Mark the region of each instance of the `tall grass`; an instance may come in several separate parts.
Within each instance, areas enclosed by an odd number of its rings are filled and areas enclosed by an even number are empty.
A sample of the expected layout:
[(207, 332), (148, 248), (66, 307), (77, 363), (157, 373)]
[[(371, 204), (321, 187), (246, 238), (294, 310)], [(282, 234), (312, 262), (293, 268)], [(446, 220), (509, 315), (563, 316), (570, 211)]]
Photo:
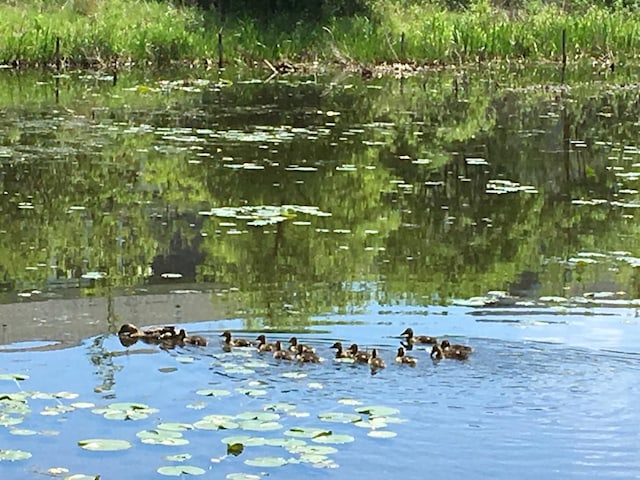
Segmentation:
[(291, 16), (270, 19), (228, 18), (223, 21), (215, 14), (168, 1), (134, 0), (27, 0), (23, 2), (0, 1), (0, 63), (33, 65), (53, 62), (56, 36), (61, 39), (63, 57), (69, 63), (83, 65), (106, 64), (114, 60), (161, 65), (173, 61), (215, 60), (217, 53), (217, 31), (222, 28), (225, 60), (244, 64), (263, 60), (311, 60), (365, 63), (402, 61), (429, 62), (465, 62), (495, 59), (528, 59), (552, 60), (560, 58), (562, 30), (566, 30), (569, 58), (582, 56), (627, 58), (640, 57), (640, 12), (622, 8), (586, 7), (581, 11), (564, 12), (559, 6), (531, 0), (523, 8), (508, 11), (492, 7), (487, 0), (475, 0), (464, 10), (450, 10), (440, 4), (414, 0), (371, 0), (371, 14), (366, 16), (338, 17), (309, 22), (291, 21)]

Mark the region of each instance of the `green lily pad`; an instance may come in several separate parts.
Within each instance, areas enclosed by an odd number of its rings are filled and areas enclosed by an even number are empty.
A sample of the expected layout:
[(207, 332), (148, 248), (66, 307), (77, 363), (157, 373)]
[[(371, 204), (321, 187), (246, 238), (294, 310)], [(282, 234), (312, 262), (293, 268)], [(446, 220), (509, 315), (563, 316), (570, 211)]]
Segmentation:
[(263, 467), (279, 467), (287, 464), (288, 462), (287, 460), (281, 457), (255, 457), (257, 458), (249, 459), (245, 460), (245, 464), (250, 466)]
[(356, 426), (362, 428), (368, 428), (372, 429), (381, 428), (388, 426), (384, 419), (385, 418), (377, 417), (369, 420), (361, 420), (353, 423)]
[(283, 428), (283, 426), (277, 422), (273, 422), (271, 421), (267, 422), (259, 420), (248, 420), (240, 423), (239, 425), (241, 429), (251, 431), (264, 431), (277, 430)]
[(264, 406), (264, 410), (266, 411), (283, 412), (287, 412), (297, 409), (296, 405), (287, 403), (276, 403), (272, 404), (268, 404)]
[(188, 364), (193, 363), (195, 362), (195, 358), (190, 356), (177, 356), (176, 359), (179, 363)]
[(307, 445), (306, 441), (295, 438), (274, 438), (266, 440), (265, 445), (271, 446), (282, 447), (288, 450), (288, 449), (292, 447), (297, 446), (297, 447)]
[(322, 435), (312, 438), (313, 443), (314, 442), (328, 444), (341, 444), (353, 442), (355, 439), (351, 435), (343, 434), (331, 434), (329, 435)]
[(343, 398), (338, 400), (338, 403), (342, 403), (340, 404), (355, 406), (362, 405), (362, 402), (358, 400), (349, 398)]
[(19, 450), (4, 450), (0, 449), (0, 461), (9, 461), (13, 462), (14, 461), (25, 460), (31, 458), (32, 454), (30, 452)]
[(164, 457), (165, 460), (170, 461), (182, 462), (188, 460), (192, 458), (192, 454), (185, 453), (183, 454), (169, 455)]
[(166, 423), (161, 423), (157, 425), (157, 429), (161, 430), (178, 431), (182, 431), (194, 429), (191, 424), (172, 422), (164, 422)]
[(203, 430), (213, 430), (234, 429), (239, 427), (239, 423), (235, 422), (233, 419), (234, 417), (226, 415), (207, 415), (200, 420), (194, 423), (193, 426), (198, 429)]
[(262, 477), (258, 475), (255, 475), (243, 473), (229, 473), (231, 474), (227, 474), (225, 478), (228, 480), (260, 480)]
[(227, 390), (219, 389), (202, 389), (196, 391), (196, 394), (205, 396), (209, 396), (218, 397), (227, 396), (231, 394), (231, 392)]
[(307, 427), (309, 428), (301, 427), (294, 427), (285, 432), (284, 431), (284, 435), (300, 438), (314, 438), (320, 436), (326, 435), (330, 435), (333, 433), (327, 430), (313, 427)]
[(257, 396), (263, 396), (267, 394), (267, 390), (259, 389), (236, 388), (235, 390), (240, 393), (250, 396), (254, 397)]
[(297, 372), (285, 372), (281, 374), (282, 377), (294, 379), (299, 379), (307, 377), (307, 373)]
[(288, 451), (293, 454), (323, 455), (322, 456), (333, 454), (339, 451), (335, 448), (330, 446), (322, 445), (312, 445), (306, 444), (304, 445), (292, 446), (287, 448)]
[(236, 435), (234, 436), (226, 437), (221, 440), (225, 444), (229, 445), (238, 443), (248, 447), (251, 446), (261, 446), (266, 445), (267, 439), (260, 437), (256, 437), (245, 435)]
[(24, 421), (24, 417), (16, 417), (3, 414), (0, 414), (0, 426), (7, 426), (16, 425), (21, 423)]
[(177, 465), (175, 466), (165, 466), (157, 468), (157, 472), (162, 475), (169, 476), (196, 475), (202, 475), (207, 472), (199, 467), (184, 465)]
[(27, 436), (36, 435), (38, 432), (28, 429), (12, 429), (8, 432), (14, 435), (25, 436)]
[(75, 402), (70, 405), (71, 406), (77, 409), (81, 409), (94, 408), (95, 406), (95, 404), (90, 402)]
[(398, 435), (394, 432), (382, 430), (373, 430), (367, 433), (368, 437), (379, 438), (392, 438)]
[(272, 421), (276, 421), (280, 419), (280, 415), (276, 413), (256, 411), (256, 412), (251, 411), (247, 411), (239, 414), (235, 416), (236, 419), (243, 420), (251, 420)]
[(26, 380), (30, 378), (28, 375), (16, 373), (11, 373), (13, 374), (0, 374), (0, 380), (6, 380), (21, 381)]
[(366, 406), (355, 409), (358, 413), (367, 414), (371, 416), (378, 417), (386, 417), (394, 415), (399, 413), (399, 410), (395, 408), (383, 406)]
[(92, 451), (114, 451), (125, 450), (132, 447), (131, 443), (125, 440), (109, 439), (88, 439), (84, 440), (79, 440), (78, 445), (84, 449)]
[(93, 413), (99, 414), (104, 416), (104, 418), (112, 420), (138, 420), (147, 418), (150, 415), (159, 411), (158, 409), (152, 408), (144, 404), (138, 403), (119, 402), (111, 404), (106, 408), (101, 408), (92, 410)]
[(339, 412), (326, 412), (318, 415), (318, 418), (323, 421), (329, 422), (342, 423), (352, 423), (360, 420), (361, 418), (359, 415), (355, 414)]
[(66, 476), (65, 475), (64, 480), (97, 480), (95, 479), (100, 476), (96, 475), (76, 474), (71, 474), (73, 475)]

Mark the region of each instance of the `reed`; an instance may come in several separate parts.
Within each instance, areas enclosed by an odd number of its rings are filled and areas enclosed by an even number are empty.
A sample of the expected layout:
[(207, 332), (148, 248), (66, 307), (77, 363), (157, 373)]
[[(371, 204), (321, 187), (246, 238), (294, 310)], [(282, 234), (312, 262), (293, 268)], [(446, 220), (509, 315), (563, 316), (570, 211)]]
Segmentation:
[(225, 63), (250, 64), (267, 59), (274, 63), (280, 60), (367, 63), (401, 61), (458, 63), (521, 59), (560, 61), (562, 53), (562, 31), (566, 30), (567, 61), (581, 57), (628, 59), (640, 56), (640, 13), (630, 9), (587, 6), (578, 11), (566, 12), (555, 4), (545, 4), (532, 0), (519, 10), (505, 10), (492, 7), (487, 0), (476, 0), (465, 9), (452, 11), (440, 4), (405, 0), (371, 0), (371, 14), (366, 16), (338, 17), (309, 22), (293, 22), (290, 16), (274, 17), (268, 22), (258, 19), (232, 17), (222, 20), (214, 13), (206, 13), (196, 8), (164, 1), (132, 0), (28, 0), (24, 2), (0, 2), (0, 63), (28, 65), (55, 64), (55, 38), (60, 38), (61, 55), (65, 63), (84, 66), (107, 65), (114, 61), (161, 65), (170, 62), (209, 59), (214, 65), (219, 57), (217, 32), (222, 31)]

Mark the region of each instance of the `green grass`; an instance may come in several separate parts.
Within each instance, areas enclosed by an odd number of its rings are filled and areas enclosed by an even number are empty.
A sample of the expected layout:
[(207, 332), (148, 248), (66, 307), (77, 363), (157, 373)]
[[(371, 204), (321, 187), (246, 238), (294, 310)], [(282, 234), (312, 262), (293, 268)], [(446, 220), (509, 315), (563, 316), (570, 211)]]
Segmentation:
[(226, 62), (248, 64), (265, 59), (275, 62), (279, 60), (370, 63), (402, 61), (461, 63), (477, 61), (530, 59), (539, 60), (558, 60), (561, 55), (561, 39), (563, 28), (567, 33), (567, 53), (570, 59), (581, 57), (624, 59), (640, 57), (640, 13), (632, 10), (591, 7), (566, 13), (557, 5), (530, 3), (516, 12), (493, 8), (484, 0), (478, 0), (466, 9), (453, 11), (434, 3), (372, 0), (372, 13), (367, 16), (331, 18), (310, 23), (297, 22), (283, 16), (266, 22), (248, 18), (230, 18), (223, 22), (214, 14), (164, 1), (128, 0), (29, 0), (22, 2), (0, 2), (0, 63), (34, 65), (54, 63), (55, 38), (60, 37), (63, 56), (68, 64), (84, 66), (106, 65), (114, 61), (161, 65), (174, 61), (216, 60), (217, 56), (217, 33), (222, 27)]

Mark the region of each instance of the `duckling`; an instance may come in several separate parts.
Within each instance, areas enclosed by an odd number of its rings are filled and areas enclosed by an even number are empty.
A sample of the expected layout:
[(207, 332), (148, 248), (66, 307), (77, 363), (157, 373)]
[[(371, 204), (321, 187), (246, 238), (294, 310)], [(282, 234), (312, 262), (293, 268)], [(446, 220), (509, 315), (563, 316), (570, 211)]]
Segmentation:
[(418, 359), (414, 357), (408, 356), (405, 353), (405, 351), (403, 347), (399, 347), (397, 351), (397, 355), (395, 359), (397, 363), (411, 365), (409, 366), (414, 367), (417, 365)]
[(225, 347), (248, 347), (253, 346), (249, 340), (243, 338), (231, 339), (231, 331), (225, 331), (219, 335), (225, 339), (223, 343)]
[(356, 363), (368, 363), (370, 358), (370, 354), (366, 352), (360, 351), (358, 345), (354, 343), (349, 347), (348, 351)]
[(207, 346), (208, 342), (206, 338), (196, 335), (187, 335), (185, 329), (181, 329), (177, 336), (179, 344), (184, 345)]
[(319, 363), (320, 359), (318, 355), (311, 351), (305, 350), (305, 345), (298, 344), (296, 358), (299, 363)]
[(269, 352), (274, 351), (274, 345), (266, 342), (266, 337), (263, 333), (256, 338), (256, 340), (258, 343), (256, 346), (258, 350), (258, 352), (262, 353), (263, 352)]
[(444, 359), (448, 359), (465, 360), (469, 358), (470, 352), (462, 350), (455, 350), (450, 348), (445, 350), (441, 345), (435, 344), (431, 352), (431, 357), (434, 361), (438, 361)]
[(411, 346), (415, 344), (437, 344), (437, 339), (434, 337), (423, 335), (414, 335), (412, 328), (406, 328), (400, 335), (406, 337), (405, 341), (408, 346)]
[(447, 340), (442, 340), (441, 344), (439, 345), (441, 346), (443, 350), (447, 351), (448, 350), (461, 351), (465, 352), (469, 354), (473, 352), (473, 348), (469, 346), (460, 344), (452, 344)]
[(293, 360), (293, 356), (291, 352), (282, 349), (281, 343), (279, 340), (274, 343), (273, 357), (274, 359), (287, 360)]
[(315, 349), (312, 347), (307, 345), (301, 344), (298, 343), (298, 341), (297, 337), (291, 337), (289, 340), (290, 345), (289, 350), (294, 353), (298, 353), (299, 346), (302, 346), (303, 350), (303, 351), (313, 353), (315, 353)]
[(349, 350), (343, 350), (343, 346), (342, 346), (341, 342), (336, 342), (329, 348), (336, 349), (335, 359), (353, 358)]
[(383, 359), (377, 356), (377, 349), (373, 348), (371, 352), (371, 355), (368, 362), (371, 368), (372, 372), (386, 367), (385, 363)]

